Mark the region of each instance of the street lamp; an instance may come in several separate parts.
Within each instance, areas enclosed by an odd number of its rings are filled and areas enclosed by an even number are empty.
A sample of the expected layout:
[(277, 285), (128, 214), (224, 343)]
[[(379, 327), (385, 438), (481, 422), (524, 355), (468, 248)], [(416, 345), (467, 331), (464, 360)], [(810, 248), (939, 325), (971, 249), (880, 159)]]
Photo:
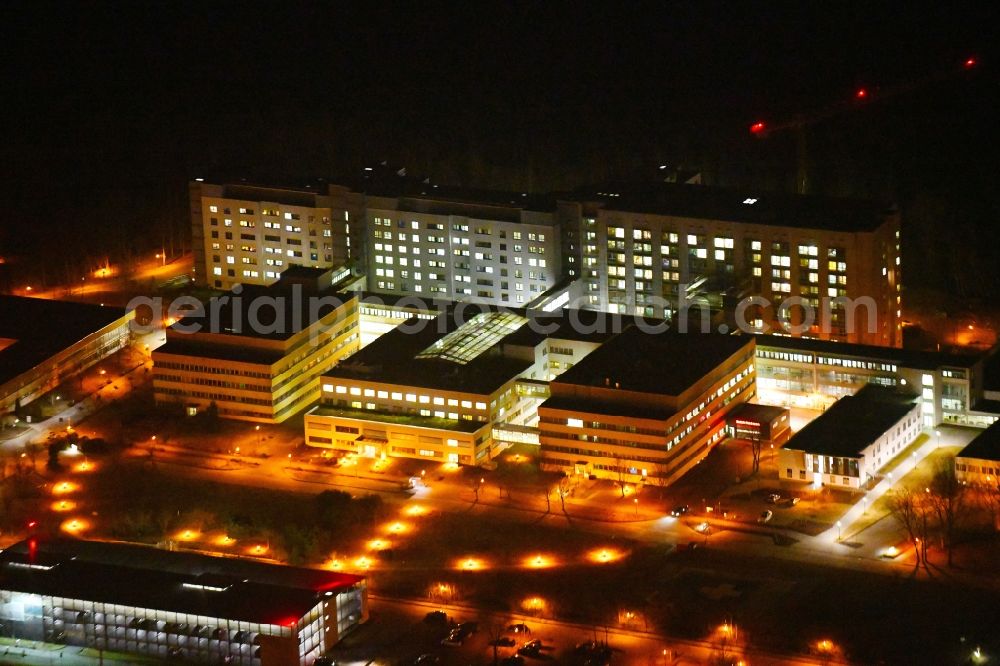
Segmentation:
[(638, 516), (638, 505), (639, 501), (638, 498), (635, 498), (634, 500), (635, 514), (637, 518)]
[(838, 531), (838, 541), (840, 541), (842, 537), (841, 528), (842, 528), (842, 524), (840, 520), (839, 519), (836, 523), (836, 524)]

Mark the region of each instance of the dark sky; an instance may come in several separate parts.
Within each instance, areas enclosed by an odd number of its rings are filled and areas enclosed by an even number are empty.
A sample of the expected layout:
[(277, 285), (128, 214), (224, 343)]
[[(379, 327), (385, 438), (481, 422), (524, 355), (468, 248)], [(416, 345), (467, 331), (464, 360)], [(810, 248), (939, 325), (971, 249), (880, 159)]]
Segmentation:
[[(644, 176), (659, 161), (704, 169), (715, 182), (788, 187), (795, 167), (792, 141), (781, 133), (764, 142), (749, 137), (746, 125), (760, 117), (774, 123), (846, 100), (859, 85), (875, 92), (870, 104), (817, 125), (808, 135), (815, 187), (825, 192), (911, 199), (919, 192), (975, 188), (992, 169), (995, 126), (997, 15), (987, 2), (955, 9), (946, 3), (691, 2), (679, 3), (510, 3), (402, 3), (373, 8), (360, 4), (232, 3), (16, 3), (3, 9), (7, 122), (3, 156), (10, 172), (8, 222), (77, 232), (82, 248), (106, 241), (107, 229), (130, 229), (143, 223), (184, 226), (185, 181), (198, 174), (226, 173), (266, 179), (346, 173), (382, 158), (454, 184), (541, 189), (565, 187), (606, 176)], [(950, 75), (969, 54), (982, 62), (975, 72)], [(64, 188), (65, 200), (50, 208), (47, 187)], [(900, 86), (913, 89), (881, 100), (877, 93)]]

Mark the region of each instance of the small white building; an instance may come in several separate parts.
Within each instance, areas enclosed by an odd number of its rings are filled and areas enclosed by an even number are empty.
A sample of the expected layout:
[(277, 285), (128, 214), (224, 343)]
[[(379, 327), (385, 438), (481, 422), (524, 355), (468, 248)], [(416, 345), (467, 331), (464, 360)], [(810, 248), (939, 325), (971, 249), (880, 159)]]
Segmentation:
[(845, 397), (835, 403), (823, 414), (796, 433), (778, 453), (779, 474), (781, 479), (808, 482), (816, 486), (825, 485), (859, 489), (883, 467), (903, 451), (917, 436), (921, 430), (920, 405), (914, 396), (870, 384), (854, 395)]

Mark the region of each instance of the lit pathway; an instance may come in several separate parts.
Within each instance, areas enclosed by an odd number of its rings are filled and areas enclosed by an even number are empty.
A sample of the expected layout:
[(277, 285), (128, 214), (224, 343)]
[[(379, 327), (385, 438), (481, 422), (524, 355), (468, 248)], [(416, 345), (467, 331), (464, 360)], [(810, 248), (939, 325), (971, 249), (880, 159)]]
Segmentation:
[(859, 497), (853, 506), (829, 529), (816, 537), (817, 542), (836, 543), (843, 537), (855, 533), (852, 529), (854, 523), (862, 518), (863, 514), (883, 496), (892, 489), (895, 483), (911, 472), (928, 456), (940, 447), (940, 437), (932, 434), (922, 446), (914, 451), (891, 472), (887, 473), (874, 487)]

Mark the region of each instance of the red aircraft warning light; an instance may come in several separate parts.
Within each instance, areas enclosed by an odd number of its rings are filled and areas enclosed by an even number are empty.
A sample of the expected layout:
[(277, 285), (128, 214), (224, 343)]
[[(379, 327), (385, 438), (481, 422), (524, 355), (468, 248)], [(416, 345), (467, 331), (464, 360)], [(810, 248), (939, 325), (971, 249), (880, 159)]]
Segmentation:
[(968, 57), (963, 63), (965, 68), (970, 68), (974, 67), (978, 64), (976, 58), (972, 57)]
[(750, 133), (757, 135), (763, 133), (766, 128), (765, 122), (758, 121), (750, 125)]
[(862, 100), (867, 99), (868, 95), (868, 91), (864, 88), (859, 88), (855, 93), (855, 99)]

